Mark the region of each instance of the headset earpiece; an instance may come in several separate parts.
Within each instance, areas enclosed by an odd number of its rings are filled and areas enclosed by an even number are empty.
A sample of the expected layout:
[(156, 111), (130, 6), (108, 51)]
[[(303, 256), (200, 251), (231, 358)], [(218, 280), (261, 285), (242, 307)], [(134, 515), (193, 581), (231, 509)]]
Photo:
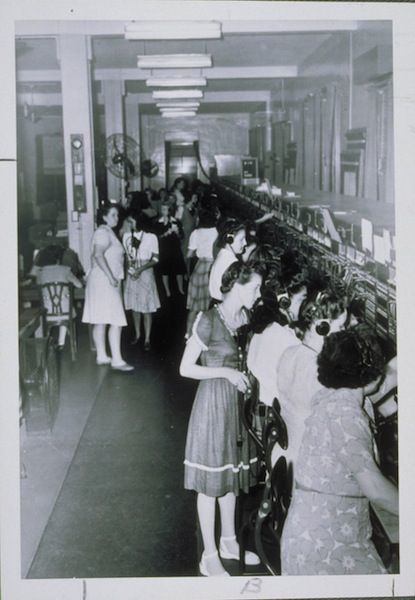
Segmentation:
[(227, 235), (226, 233), (225, 241), (227, 244), (231, 244), (233, 243), (235, 238), (234, 235), (235, 234), (229, 233)]
[(291, 303), (291, 300), (287, 292), (277, 295), (277, 300), (279, 305), (281, 309), (286, 310), (290, 307)]
[(325, 336), (329, 334), (331, 327), (329, 322), (327, 321), (322, 321), (322, 322), (316, 325), (315, 329), (317, 334), (321, 336)]

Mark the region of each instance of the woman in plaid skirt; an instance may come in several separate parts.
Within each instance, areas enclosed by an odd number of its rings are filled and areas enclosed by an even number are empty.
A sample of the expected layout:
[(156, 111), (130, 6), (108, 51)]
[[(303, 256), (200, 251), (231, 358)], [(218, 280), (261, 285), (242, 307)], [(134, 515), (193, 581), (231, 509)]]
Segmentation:
[(186, 307), (189, 311), (187, 319), (186, 334), (186, 339), (190, 336), (197, 313), (208, 309), (210, 304), (211, 299), (209, 291), (209, 275), (213, 260), (213, 246), (218, 234), (216, 227), (216, 215), (213, 209), (207, 208), (201, 211), (199, 215), (199, 227), (191, 233), (187, 253), (187, 261), (196, 256), (198, 260), (192, 273), (189, 282)]

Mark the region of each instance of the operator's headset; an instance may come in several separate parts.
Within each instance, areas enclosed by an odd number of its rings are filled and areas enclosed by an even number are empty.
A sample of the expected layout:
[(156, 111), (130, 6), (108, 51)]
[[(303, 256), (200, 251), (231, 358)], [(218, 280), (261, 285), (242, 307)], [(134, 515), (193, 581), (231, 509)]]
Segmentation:
[[(323, 320), (322, 322), (316, 325), (315, 329), (317, 334), (321, 336), (326, 336), (330, 333), (331, 327), (330, 323), (326, 320)], [(320, 306), (323, 299), (327, 296), (326, 292), (319, 291), (316, 296), (313, 307), (311, 313), (312, 317), (318, 310)]]

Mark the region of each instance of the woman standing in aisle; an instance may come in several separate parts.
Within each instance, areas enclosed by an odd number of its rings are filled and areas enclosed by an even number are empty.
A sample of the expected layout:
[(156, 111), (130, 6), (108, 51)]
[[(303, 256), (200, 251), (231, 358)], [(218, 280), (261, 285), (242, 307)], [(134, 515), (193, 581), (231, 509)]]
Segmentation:
[(186, 307), (189, 311), (187, 319), (186, 334), (186, 338), (190, 337), (194, 321), (198, 312), (208, 309), (210, 304), (209, 283), (209, 272), (213, 262), (213, 246), (218, 234), (216, 226), (216, 215), (213, 209), (205, 209), (200, 211), (199, 218), (199, 227), (191, 233), (188, 246), (187, 258), (188, 262), (195, 256), (197, 257), (197, 262), (190, 277), (187, 295), (187, 300)]
[[(124, 248), (113, 230), (118, 226), (119, 214), (119, 207), (108, 201), (98, 209), (97, 220), (97, 227), (92, 240), (92, 247), (91, 268), (87, 276), (84, 308), (82, 322), (93, 324), (93, 337), (97, 353), (96, 361), (98, 365), (111, 365), (114, 370), (125, 372), (133, 371), (134, 367), (124, 361), (121, 354), (121, 328), (127, 324), (122, 297), (122, 281), (124, 277)], [(108, 335), (111, 357), (106, 352), (106, 331), (109, 325)]]
[(169, 203), (166, 202), (161, 205), (161, 216), (157, 221), (155, 229), (159, 242), (160, 259), (158, 267), (162, 277), (163, 284), (167, 297), (171, 296), (170, 284), (169, 277), (175, 276), (179, 293), (184, 295), (184, 276), (186, 268), (180, 242), (183, 236), (183, 232), (180, 222), (172, 216), (172, 209)]
[(393, 514), (398, 515), (398, 489), (380, 472), (374, 453), (374, 441), (371, 429), (371, 407), (366, 408), (363, 397), (372, 395), (379, 385), (385, 361), (377, 337), (362, 324), (349, 330), (328, 335), (317, 359), (319, 381), (323, 387), (314, 397), (299, 451), (295, 472), (295, 491), (282, 534), (281, 551), (283, 575), (325, 575), (378, 574), (387, 573), (371, 539), (372, 531), (369, 509), (369, 501)]
[(153, 315), (160, 307), (160, 303), (154, 273), (154, 266), (159, 262), (159, 249), (157, 237), (149, 232), (150, 220), (142, 213), (132, 212), (129, 217), (131, 225), (131, 231), (124, 234), (122, 242), (127, 256), (128, 268), (124, 292), (125, 310), (132, 310), (135, 332), (135, 336), (131, 343), (137, 344), (141, 336), (141, 317), (143, 314), (144, 330), (144, 347), (145, 351), (150, 351), (150, 339)]
[[(247, 313), (259, 297), (264, 271), (261, 265), (250, 266), (237, 262), (229, 267), (223, 277), (222, 291), (223, 301), (211, 309), (198, 315), (180, 365), (180, 374), (200, 381), (189, 422), (185, 455), (185, 488), (197, 491), (197, 509), (204, 546), (204, 550), (199, 567), (203, 576), (228, 576), (219, 558), (215, 538), (215, 521), (216, 499), (219, 504), (221, 522), (220, 557), (227, 559), (239, 559), (239, 547), (235, 533), (235, 512), (236, 498), (241, 490), (248, 493), (252, 480), (251, 469), (257, 458), (252, 455), (247, 432), (241, 427), (238, 409), (238, 394), (247, 392), (249, 378), (237, 367), (241, 349), (236, 341), (239, 328), (247, 323)], [(245, 552), (245, 564), (259, 564), (259, 559), (254, 553)]]

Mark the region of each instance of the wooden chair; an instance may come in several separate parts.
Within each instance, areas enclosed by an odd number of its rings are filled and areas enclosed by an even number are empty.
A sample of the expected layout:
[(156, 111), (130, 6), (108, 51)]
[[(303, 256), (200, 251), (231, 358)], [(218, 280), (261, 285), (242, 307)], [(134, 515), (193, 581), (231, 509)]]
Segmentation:
[(67, 334), (70, 338), (71, 356), (74, 362), (76, 359), (77, 346), (76, 331), (76, 316), (73, 304), (73, 286), (71, 283), (57, 282), (40, 284), (41, 297), (43, 305), (46, 309), (45, 322), (47, 333), (49, 336), (51, 328), (63, 325), (67, 326)]

